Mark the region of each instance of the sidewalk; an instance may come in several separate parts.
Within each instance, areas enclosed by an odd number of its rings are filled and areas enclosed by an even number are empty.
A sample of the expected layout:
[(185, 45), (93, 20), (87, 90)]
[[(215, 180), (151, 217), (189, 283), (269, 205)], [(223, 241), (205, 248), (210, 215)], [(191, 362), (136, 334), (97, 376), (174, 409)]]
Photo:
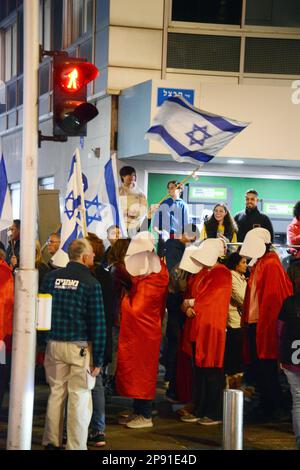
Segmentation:
[[(130, 408), (131, 400), (121, 397), (113, 397), (111, 403), (107, 405), (107, 427), (106, 431), (107, 445), (99, 449), (93, 447), (93, 449), (101, 451), (118, 450), (191, 450), (199, 449), (206, 450), (220, 450), (222, 443), (222, 425), (214, 426), (202, 426), (196, 423), (182, 423), (172, 411), (172, 406), (163, 399), (165, 391), (161, 385), (157, 390), (156, 407), (158, 415), (153, 418), (154, 428), (135, 430), (129, 429), (117, 423), (117, 414), (126, 408)], [(295, 450), (295, 443), (291, 423), (264, 423), (266, 424), (244, 425), (244, 450)], [(37, 385), (35, 391), (35, 397), (32, 450), (42, 450), (41, 445), (48, 391), (48, 387), (44, 385)], [(6, 440), (7, 398), (6, 396), (4, 413), (0, 417), (0, 449), (6, 449)]]

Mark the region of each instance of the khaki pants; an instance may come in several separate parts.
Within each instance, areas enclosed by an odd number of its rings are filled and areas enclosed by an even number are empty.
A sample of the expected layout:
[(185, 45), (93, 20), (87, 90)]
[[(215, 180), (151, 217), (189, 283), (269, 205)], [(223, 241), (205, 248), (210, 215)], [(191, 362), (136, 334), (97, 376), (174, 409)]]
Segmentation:
[(87, 450), (88, 427), (91, 419), (92, 411), (92, 404), (91, 391), (95, 384), (95, 379), (88, 373), (91, 356), (89, 348), (86, 351), (86, 355), (82, 357), (80, 354), (80, 346), (71, 342), (50, 341), (47, 346), (44, 365), (45, 365), (47, 381), (50, 387), (50, 394), (48, 400), (46, 420), (43, 441), (43, 445), (52, 444), (58, 447), (62, 445), (62, 440), (64, 416), (64, 407), (66, 399), (68, 396), (67, 413), (67, 444), (66, 449), (71, 450)]

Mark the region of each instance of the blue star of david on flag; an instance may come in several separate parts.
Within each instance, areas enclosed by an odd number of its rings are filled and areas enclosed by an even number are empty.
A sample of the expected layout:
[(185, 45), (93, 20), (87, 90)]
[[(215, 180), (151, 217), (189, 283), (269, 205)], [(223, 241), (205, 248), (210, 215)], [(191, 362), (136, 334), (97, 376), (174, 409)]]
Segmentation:
[[(199, 126), (196, 124), (193, 125), (193, 130), (189, 132), (186, 133), (186, 135), (190, 138), (190, 142), (189, 145), (200, 144), (198, 145), (203, 146), (206, 139), (212, 136), (207, 131), (207, 127), (209, 126), (202, 126), (204, 127)], [(200, 139), (195, 138), (195, 134), (198, 134), (198, 132), (201, 132), (203, 137)]]
[[(106, 205), (101, 203), (99, 200), (98, 195), (97, 195), (91, 200), (90, 201), (85, 199), (86, 217), (87, 226), (88, 226), (93, 222), (101, 222), (102, 220), (101, 213), (106, 207)], [(90, 212), (88, 211), (91, 210)]]
[(76, 199), (74, 196), (74, 194), (73, 189), (67, 196), (65, 200), (65, 208), (64, 212), (67, 216), (70, 221), (74, 216), (76, 210), (80, 204), (80, 197), (79, 195)]
[(153, 124), (147, 132), (145, 137), (149, 139), (158, 141), (165, 145), (170, 152), (173, 159), (182, 163), (203, 163), (208, 162), (213, 158), (235, 137), (250, 124), (246, 122), (241, 122), (218, 115), (203, 111), (191, 105), (183, 97), (175, 96), (164, 101), (154, 119)]

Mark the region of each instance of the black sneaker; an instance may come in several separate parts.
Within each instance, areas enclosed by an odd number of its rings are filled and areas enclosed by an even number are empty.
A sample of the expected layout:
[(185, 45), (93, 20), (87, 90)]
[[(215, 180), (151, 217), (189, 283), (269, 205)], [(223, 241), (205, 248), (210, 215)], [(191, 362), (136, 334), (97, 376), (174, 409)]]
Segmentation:
[(98, 431), (93, 431), (95, 432), (91, 432), (88, 437), (88, 442), (86, 443), (90, 446), (101, 447), (106, 445), (105, 436), (105, 434)]
[(44, 446), (44, 450), (64, 450), (64, 447), (54, 446), (54, 445), (50, 443)]
[(180, 402), (179, 400), (178, 402), (176, 395), (171, 393), (167, 391), (166, 395), (165, 396), (166, 401), (167, 401), (172, 404), (179, 404)]

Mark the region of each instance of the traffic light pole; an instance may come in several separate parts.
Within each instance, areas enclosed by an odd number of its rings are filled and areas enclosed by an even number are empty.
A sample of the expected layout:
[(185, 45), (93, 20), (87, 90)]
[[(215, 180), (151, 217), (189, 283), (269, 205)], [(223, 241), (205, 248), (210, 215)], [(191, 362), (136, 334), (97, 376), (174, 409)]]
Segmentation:
[(13, 335), (12, 372), (10, 386), (9, 421), (8, 427), (7, 450), (27, 450), (31, 449), (34, 392), (35, 353), (36, 349), (36, 298), (38, 287), (38, 275), (35, 269), (35, 251), (37, 208), (37, 160), (38, 152), (37, 148), (38, 128), (38, 78), (39, 56), (39, 0), (24, 0), (24, 83), (22, 157), (21, 204), (20, 268), (16, 271), (15, 288), (15, 301)]

